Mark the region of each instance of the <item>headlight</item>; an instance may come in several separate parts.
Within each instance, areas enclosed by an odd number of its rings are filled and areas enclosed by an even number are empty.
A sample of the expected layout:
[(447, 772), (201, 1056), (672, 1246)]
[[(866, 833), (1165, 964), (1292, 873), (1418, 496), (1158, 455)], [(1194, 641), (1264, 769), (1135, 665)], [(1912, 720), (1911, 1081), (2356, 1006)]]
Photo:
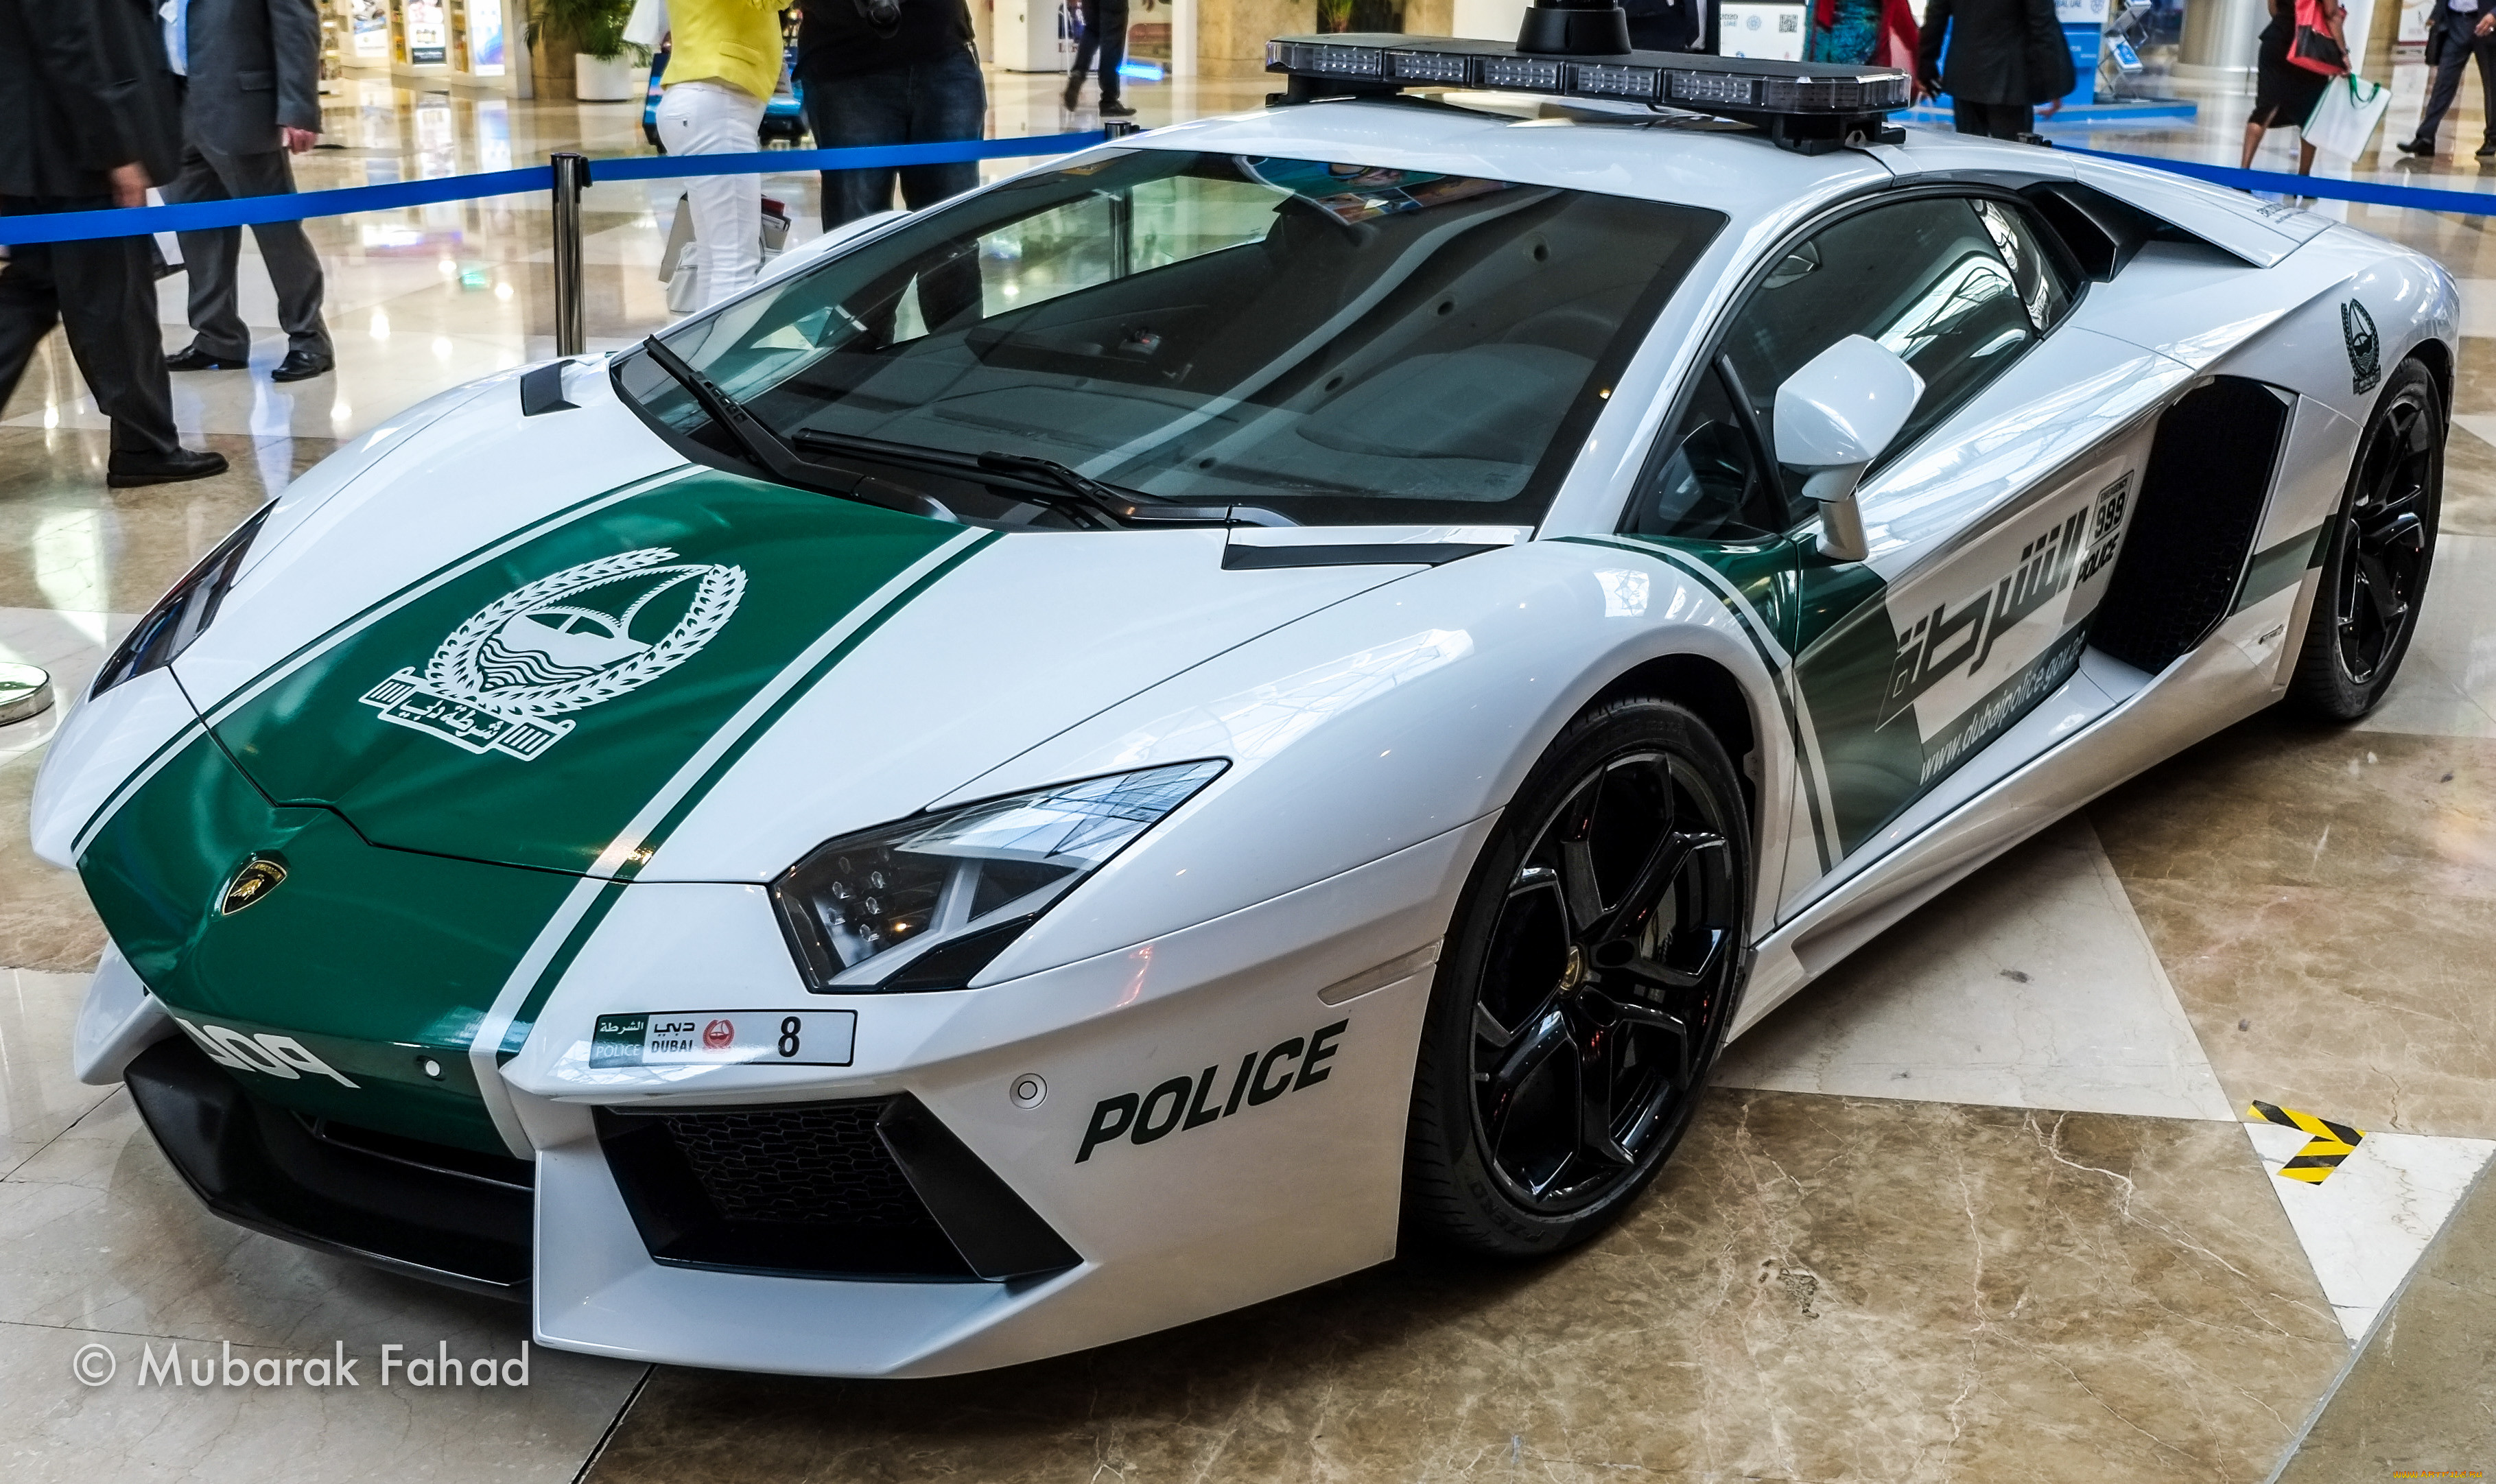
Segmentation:
[(273, 501), (250, 516), (203, 558), (138, 622), (99, 671), (89, 691), (90, 699), (138, 675), (169, 665), (212, 622), (252, 543), (275, 505)]
[(773, 882), (773, 897), (802, 971), (816, 992), (926, 991), (961, 988), (1068, 891), (1217, 776), (1228, 764), (1217, 758), (1085, 780), (918, 818), (827, 842)]

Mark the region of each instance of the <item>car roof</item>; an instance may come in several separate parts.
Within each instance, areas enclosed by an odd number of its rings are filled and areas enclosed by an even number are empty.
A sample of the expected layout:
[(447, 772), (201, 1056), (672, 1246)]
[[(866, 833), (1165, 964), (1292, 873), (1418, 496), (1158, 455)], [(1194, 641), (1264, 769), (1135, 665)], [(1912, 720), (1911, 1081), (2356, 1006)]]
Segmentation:
[(1919, 175), (2078, 180), (2112, 194), (2255, 265), (2270, 266), (2330, 225), (2325, 218), (2160, 171), (2080, 153), (1911, 128), (1902, 142), (1808, 156), (1777, 146), (1753, 127), (1689, 114), (1572, 100), (1565, 104), (1517, 95), (1472, 94), (1460, 106), (1412, 97), (1336, 101), (1283, 107), (1178, 123), (1118, 141), (1122, 146), (1317, 159), (1489, 177), (1698, 206), (1722, 212), (1738, 225)]
[(1118, 142), (1143, 147), (1316, 159), (1487, 177), (1706, 207), (1742, 221), (1804, 196), (1837, 194), (1888, 181), (1892, 173), (1859, 150), (1807, 156), (1777, 148), (1750, 128), (1700, 117), (1586, 106), (1542, 106), (1543, 116), (1530, 116), (1539, 101), (1501, 96), (1504, 112), (1413, 99), (1344, 101), (1292, 106), (1170, 125)]

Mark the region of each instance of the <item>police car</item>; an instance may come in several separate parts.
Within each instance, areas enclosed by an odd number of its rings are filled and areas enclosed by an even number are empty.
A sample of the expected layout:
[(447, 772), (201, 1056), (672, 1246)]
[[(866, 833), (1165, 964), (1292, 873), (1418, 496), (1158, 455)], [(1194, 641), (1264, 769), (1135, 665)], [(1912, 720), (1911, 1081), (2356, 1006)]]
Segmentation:
[(420, 405), (345, 448), (231, 535), (134, 630), (50, 749), (32, 818), (39, 852), (80, 873), (112, 941), (78, 1026), (78, 1075), (120, 1081), (199, 1198), (234, 1221), (408, 1274), (530, 1300), (543, 1344), (642, 1360), (836, 1376), (926, 1376), (1021, 1362), (1221, 1313), (1388, 1259), (1410, 1238), (1511, 1259), (1555, 1254), (1621, 1219), (1686, 1131), (1720, 1047), (1849, 952), (2038, 828), (2162, 757), (2268, 705), (2357, 718), (2395, 677), (2430, 574), (2457, 331), (2455, 287), (2429, 260), (2315, 216), (2069, 152), (1891, 129), (1910, 80), (1896, 72), (1627, 52), (1603, 11), (1530, 11), (1524, 46), (1349, 34), (1277, 40), (1273, 106), (1113, 141), (922, 212), (869, 220), (784, 258), (756, 291), (629, 350), (492, 378)]

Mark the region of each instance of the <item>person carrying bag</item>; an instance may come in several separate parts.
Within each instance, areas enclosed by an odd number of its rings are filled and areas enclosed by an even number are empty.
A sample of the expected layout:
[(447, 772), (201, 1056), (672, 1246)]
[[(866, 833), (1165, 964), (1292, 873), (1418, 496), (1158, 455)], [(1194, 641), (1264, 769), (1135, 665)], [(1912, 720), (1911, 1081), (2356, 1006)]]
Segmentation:
[(2310, 174), (2318, 145), (2309, 128), (2332, 77), (2346, 73), (2346, 48), (2341, 33), (2341, 13), (2333, 0), (2270, 0), (2271, 18), (2261, 38), (2257, 68), (2257, 95), (2243, 137), (2242, 167), (2250, 170), (2261, 141), (2269, 128), (2296, 127), (2301, 131), (2298, 174)]
[[(641, 0), (627, 26), (625, 37), (644, 46), (662, 30), (670, 34), (671, 50), (655, 122), (660, 142), (671, 155), (744, 154), (760, 150), (759, 127), (782, 68), (782, 37), (778, 0)], [(685, 192), (698, 270), (682, 294), (671, 293), (671, 304), (698, 297), (688, 308), (708, 307), (743, 293), (754, 284), (763, 260), (761, 178), (756, 173), (695, 177)]]

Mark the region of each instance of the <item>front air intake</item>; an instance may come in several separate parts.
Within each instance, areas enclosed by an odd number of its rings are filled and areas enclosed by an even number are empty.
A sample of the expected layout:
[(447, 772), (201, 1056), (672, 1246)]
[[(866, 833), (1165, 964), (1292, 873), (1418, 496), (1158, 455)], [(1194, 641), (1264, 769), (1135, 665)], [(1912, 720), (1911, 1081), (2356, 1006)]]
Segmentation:
[(813, 1277), (953, 1282), (1019, 1278), (1070, 1268), (1080, 1258), (998, 1177), (914, 1098), (893, 1098), (744, 1108), (652, 1111), (598, 1109), (598, 1128), (610, 1169), (654, 1260), (672, 1265)]

